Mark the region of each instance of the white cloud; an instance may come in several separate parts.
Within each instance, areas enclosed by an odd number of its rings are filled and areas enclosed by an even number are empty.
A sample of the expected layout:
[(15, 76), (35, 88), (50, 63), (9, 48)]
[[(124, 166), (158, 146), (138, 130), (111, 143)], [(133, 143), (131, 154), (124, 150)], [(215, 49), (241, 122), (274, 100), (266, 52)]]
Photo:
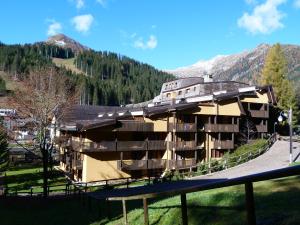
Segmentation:
[(146, 50), (147, 49), (153, 49), (157, 47), (158, 42), (156, 36), (152, 35), (151, 34), (148, 40), (149, 41), (144, 42), (142, 38), (137, 39), (134, 43), (134, 47), (137, 48)]
[(295, 0), (294, 3), (294, 7), (300, 9), (300, 0)]
[(246, 4), (250, 5), (254, 5), (257, 4), (257, 1), (255, 0), (245, 0)]
[(94, 20), (94, 17), (90, 14), (85, 14), (87, 15), (83, 15), (77, 16), (72, 18), (71, 22), (75, 27), (76, 30), (81, 33), (87, 33), (89, 31)]
[(107, 1), (108, 0), (96, 0), (96, 2), (100, 4), (101, 5), (103, 6), (101, 7), (106, 7)]
[(84, 0), (76, 0), (76, 8), (79, 9), (83, 8), (85, 4)]
[(61, 32), (62, 31), (62, 27), (61, 23), (54, 21), (56, 20), (52, 20), (50, 21), (51, 23), (48, 28), (47, 33), (48, 37), (49, 36), (55, 35)]
[(247, 13), (244, 13), (242, 17), (238, 19), (238, 26), (242, 28), (244, 28), (250, 32), (250, 33), (255, 34), (261, 33), (262, 34), (268, 34), (280, 28), (281, 28), (285, 27), (281, 21), (284, 16), (282, 12), (278, 10), (278, 7), (282, 4), (286, 2), (286, 0), (266, 0), (266, 2), (262, 4), (256, 6), (253, 11), (252, 14)]

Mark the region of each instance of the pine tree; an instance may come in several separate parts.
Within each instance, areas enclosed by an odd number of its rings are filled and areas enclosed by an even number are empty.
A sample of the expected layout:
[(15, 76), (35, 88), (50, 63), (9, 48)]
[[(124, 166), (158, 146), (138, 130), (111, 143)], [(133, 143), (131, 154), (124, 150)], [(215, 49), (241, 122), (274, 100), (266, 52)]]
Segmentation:
[(8, 147), (7, 134), (1, 124), (0, 127), (0, 172), (5, 171), (7, 168), (9, 164), (9, 160)]
[(285, 57), (280, 44), (276, 44), (271, 47), (266, 57), (265, 64), (261, 74), (261, 85), (272, 85), (275, 93), (276, 99), (277, 97), (278, 107), (282, 110), (287, 110), (291, 107), (293, 111), (294, 118), (296, 118), (298, 114), (298, 110), (295, 91), (294, 87), (288, 79), (287, 74), (288, 76), (287, 63)]

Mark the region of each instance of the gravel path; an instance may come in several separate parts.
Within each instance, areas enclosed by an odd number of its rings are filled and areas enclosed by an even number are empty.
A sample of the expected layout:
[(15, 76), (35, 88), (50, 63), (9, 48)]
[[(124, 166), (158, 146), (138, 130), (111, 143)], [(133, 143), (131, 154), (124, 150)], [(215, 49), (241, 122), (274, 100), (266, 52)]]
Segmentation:
[[(289, 166), (289, 141), (277, 141), (273, 145), (268, 152), (250, 161), (232, 168), (211, 174), (190, 178), (193, 179), (206, 179), (227, 178), (231, 178), (243, 176), (272, 170), (277, 169), (283, 168)], [(294, 161), (300, 162), (300, 143), (293, 142), (293, 157)]]

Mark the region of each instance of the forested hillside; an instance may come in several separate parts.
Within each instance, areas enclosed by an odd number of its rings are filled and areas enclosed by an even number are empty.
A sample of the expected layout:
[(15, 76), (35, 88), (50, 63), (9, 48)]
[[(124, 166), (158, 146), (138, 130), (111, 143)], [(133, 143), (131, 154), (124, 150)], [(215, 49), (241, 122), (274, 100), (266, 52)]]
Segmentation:
[(55, 58), (72, 60), (80, 73), (77, 73), (65, 67), (59, 67), (67, 76), (71, 76), (73, 83), (80, 89), (80, 98), (78, 101), (82, 104), (109, 105), (118, 105), (132, 103), (136, 103), (149, 100), (159, 93), (162, 83), (166, 81), (174, 78), (173, 76), (157, 70), (153, 67), (136, 61), (127, 57), (108, 52), (98, 52), (90, 50), (75, 53), (71, 48), (63, 48), (59, 46), (46, 44), (41, 42), (41, 43), (21, 45), (6, 45), (0, 42), (0, 71), (4, 71), (10, 78), (19, 80), (26, 79), (26, 74), (33, 70), (45, 67), (58, 67), (51, 59)]

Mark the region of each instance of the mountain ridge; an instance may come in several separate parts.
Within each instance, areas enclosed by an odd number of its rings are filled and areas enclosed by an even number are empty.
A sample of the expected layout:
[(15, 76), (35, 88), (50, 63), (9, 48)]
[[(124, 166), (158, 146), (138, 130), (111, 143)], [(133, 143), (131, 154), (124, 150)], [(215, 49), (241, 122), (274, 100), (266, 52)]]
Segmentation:
[[(189, 66), (182, 67), (172, 70), (165, 70), (165, 72), (175, 75), (177, 77), (185, 77), (204, 76), (205, 74), (209, 74), (213, 76), (215, 80), (232, 80), (253, 83), (257, 83), (257, 77), (263, 67), (265, 60), (266, 55), (271, 46), (271, 45), (263, 43), (257, 46), (256, 48), (238, 53), (229, 55), (218, 55), (208, 60), (201, 60)], [(290, 79), (300, 81), (300, 46), (296, 45), (291, 45), (287, 44), (282, 46), (282, 48), (287, 60), (288, 74)]]

